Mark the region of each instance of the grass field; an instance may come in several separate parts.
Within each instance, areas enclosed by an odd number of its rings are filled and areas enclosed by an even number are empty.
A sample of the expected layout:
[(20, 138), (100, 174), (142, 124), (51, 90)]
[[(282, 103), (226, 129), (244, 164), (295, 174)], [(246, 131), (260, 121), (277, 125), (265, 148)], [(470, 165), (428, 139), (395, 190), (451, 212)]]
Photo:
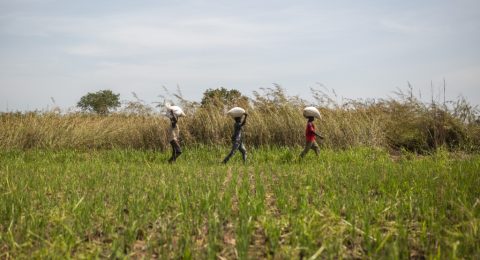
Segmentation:
[(87, 152), (68, 150), (51, 151), (39, 150), (0, 152), (0, 258), (90, 258), (94, 257), (197, 258), (272, 258), (277, 259), (312, 258), (433, 258), (446, 259), (459, 258), (480, 259), (480, 155), (465, 155), (451, 154), (441, 150), (431, 155), (422, 157), (406, 154), (392, 158), (387, 152), (370, 148), (357, 148), (343, 151), (323, 150), (319, 158), (310, 153), (304, 161), (298, 163), (297, 158), (300, 148), (250, 149), (248, 165), (242, 164), (237, 154), (227, 166), (219, 163), (228, 150), (223, 147), (186, 148), (176, 165), (166, 164), (169, 154), (150, 151), (126, 150), (91, 151)]

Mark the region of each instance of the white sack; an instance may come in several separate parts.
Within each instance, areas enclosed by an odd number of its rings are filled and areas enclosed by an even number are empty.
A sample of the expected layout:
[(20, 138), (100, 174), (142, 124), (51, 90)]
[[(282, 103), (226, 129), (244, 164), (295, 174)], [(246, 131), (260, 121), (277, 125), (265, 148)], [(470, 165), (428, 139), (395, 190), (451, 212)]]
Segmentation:
[(227, 115), (231, 116), (232, 118), (239, 117), (243, 116), (245, 114), (245, 110), (243, 108), (239, 107), (235, 107), (233, 108), (227, 112)]
[(170, 117), (171, 115), (171, 110), (177, 117), (181, 117), (186, 115), (185, 114), (182, 109), (178, 106), (171, 106), (168, 104), (166, 104), (167, 111), (166, 116)]
[(314, 107), (306, 107), (305, 109), (304, 107), (303, 113), (304, 117), (314, 117), (318, 119), (322, 118), (321, 117), (320, 113), (318, 109)]

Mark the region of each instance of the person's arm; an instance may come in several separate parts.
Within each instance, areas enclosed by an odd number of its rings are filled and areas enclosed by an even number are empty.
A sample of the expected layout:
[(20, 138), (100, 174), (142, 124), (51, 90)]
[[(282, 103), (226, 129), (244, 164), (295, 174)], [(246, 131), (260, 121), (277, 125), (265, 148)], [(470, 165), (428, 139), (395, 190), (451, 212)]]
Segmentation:
[(311, 125), (308, 125), (308, 134), (314, 134), (315, 136), (320, 138), (321, 139), (325, 138), (324, 137), (317, 133), (314, 129), (313, 124), (309, 124)]
[(242, 126), (244, 126), (246, 122), (246, 120), (248, 116), (247, 112), (246, 114), (245, 112), (243, 121), (241, 125)]
[(324, 139), (324, 137), (315, 131), (312, 132), (316, 135), (314, 136), (316, 136), (321, 139)]

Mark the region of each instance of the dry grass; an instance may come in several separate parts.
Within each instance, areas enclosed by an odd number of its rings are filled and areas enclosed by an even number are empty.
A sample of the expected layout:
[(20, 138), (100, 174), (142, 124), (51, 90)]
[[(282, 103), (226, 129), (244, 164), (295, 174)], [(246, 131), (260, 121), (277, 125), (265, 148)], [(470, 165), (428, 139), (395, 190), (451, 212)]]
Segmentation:
[[(480, 146), (480, 124), (478, 118), (479, 110), (463, 100), (441, 105), (434, 102), (426, 105), (410, 95), (399, 95), (398, 99), (371, 101), (350, 100), (340, 104), (321, 92), (314, 91), (316, 106), (320, 108), (323, 118), (315, 121), (317, 128), (325, 137), (322, 145), (328, 148), (341, 149), (362, 146), (387, 148), (391, 150), (406, 150), (420, 152), (425, 152), (441, 147), (471, 151), (478, 150)], [(25, 149), (38, 148), (59, 149), (63, 148), (86, 149), (130, 148), (141, 149), (165, 149), (168, 145), (166, 135), (168, 120), (159, 113), (153, 113), (151, 107), (136, 102), (137, 109), (132, 113), (131, 106), (122, 111), (106, 116), (77, 113), (60, 114), (51, 112), (7, 113), (0, 114), (0, 149)], [(249, 113), (248, 123), (245, 129), (247, 144), (251, 146), (295, 146), (303, 144), (305, 120), (302, 116), (302, 107), (312, 104), (298, 98), (287, 96), (281, 88), (267, 89), (261, 94), (255, 92), (249, 104), (241, 104)], [(188, 116), (180, 120), (181, 135), (186, 145), (221, 145), (228, 144), (233, 121), (225, 115), (226, 107), (204, 106), (181, 99), (180, 103), (185, 109)]]

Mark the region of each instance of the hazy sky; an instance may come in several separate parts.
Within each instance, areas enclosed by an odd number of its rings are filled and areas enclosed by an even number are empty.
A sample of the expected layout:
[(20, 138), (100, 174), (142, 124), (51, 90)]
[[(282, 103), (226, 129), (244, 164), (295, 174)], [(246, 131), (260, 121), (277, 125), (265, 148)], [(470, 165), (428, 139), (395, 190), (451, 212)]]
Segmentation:
[(132, 99), (131, 91), (148, 102), (159, 101), (163, 86), (173, 90), (179, 85), (185, 97), (199, 101), (205, 89), (218, 87), (235, 88), (248, 95), (254, 90), (277, 83), (284, 87), (290, 94), (308, 98), (311, 88), (322, 84), (344, 98), (385, 98), (398, 88), (406, 89), (407, 81), (427, 99), (431, 99), (431, 81), (436, 95), (446, 79), (447, 99), (454, 99), (463, 94), (473, 104), (480, 104), (480, 0), (376, 1), (249, 1), (202, 1), (198, 0), (168, 1), (144, 1), (104, 0), (100, 1), (14, 0), (0, 0), (0, 111), (43, 109), (52, 105), (51, 96), (61, 108), (73, 107), (83, 94), (108, 88), (120, 94), (122, 99)]

